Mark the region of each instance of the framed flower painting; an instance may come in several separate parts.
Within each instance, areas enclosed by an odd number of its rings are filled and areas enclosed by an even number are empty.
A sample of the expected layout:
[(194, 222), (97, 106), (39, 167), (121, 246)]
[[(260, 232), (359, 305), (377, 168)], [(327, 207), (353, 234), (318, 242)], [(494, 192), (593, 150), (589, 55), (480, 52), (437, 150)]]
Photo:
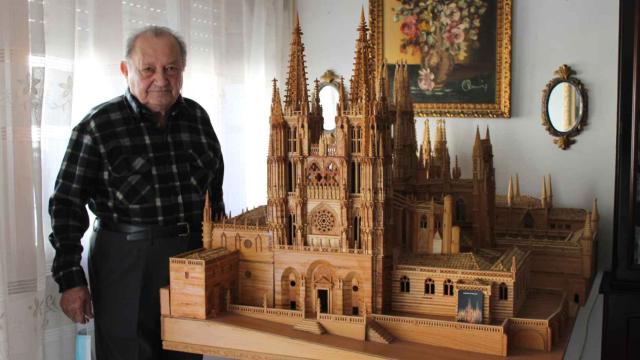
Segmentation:
[(411, 92), (416, 116), (461, 117), (510, 117), (511, 53), (511, 24), (512, 0), (369, 0), (372, 32), (377, 64), (385, 63), (392, 90), (395, 64), (402, 62), (408, 63)]

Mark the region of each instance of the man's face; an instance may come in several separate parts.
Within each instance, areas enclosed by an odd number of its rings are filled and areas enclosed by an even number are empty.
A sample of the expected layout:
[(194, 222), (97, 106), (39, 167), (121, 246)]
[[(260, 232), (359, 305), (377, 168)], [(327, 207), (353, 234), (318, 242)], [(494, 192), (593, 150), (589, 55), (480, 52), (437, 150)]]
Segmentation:
[(152, 111), (164, 115), (175, 102), (180, 93), (184, 66), (178, 44), (172, 37), (168, 36), (155, 37), (151, 35), (141, 35), (136, 41), (129, 60), (121, 62), (120, 70), (126, 79), (131, 92), (138, 100)]

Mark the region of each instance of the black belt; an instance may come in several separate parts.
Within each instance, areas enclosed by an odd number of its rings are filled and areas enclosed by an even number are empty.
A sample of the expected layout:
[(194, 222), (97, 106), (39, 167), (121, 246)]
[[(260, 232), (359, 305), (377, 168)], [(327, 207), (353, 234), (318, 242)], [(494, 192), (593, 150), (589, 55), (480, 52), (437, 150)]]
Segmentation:
[(182, 222), (175, 225), (141, 225), (117, 223), (110, 222), (99, 219), (96, 219), (94, 223), (94, 230), (96, 231), (103, 230), (125, 234), (127, 240), (140, 240), (160, 238), (187, 237), (191, 234), (191, 228), (190, 224), (186, 222)]

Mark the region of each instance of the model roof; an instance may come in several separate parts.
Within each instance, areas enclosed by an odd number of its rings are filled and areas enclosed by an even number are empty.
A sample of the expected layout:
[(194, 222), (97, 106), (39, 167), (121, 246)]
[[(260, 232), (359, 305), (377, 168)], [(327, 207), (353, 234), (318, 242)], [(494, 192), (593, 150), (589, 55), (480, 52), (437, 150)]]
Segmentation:
[(182, 255), (177, 257), (191, 260), (200, 260), (207, 261), (222, 257), (231, 253), (232, 252), (224, 248), (216, 248), (214, 249), (202, 249), (198, 251), (193, 251)]
[(504, 251), (492, 250), (483, 249), (477, 252), (464, 252), (453, 254), (411, 254), (399, 259), (399, 265), (409, 265), (427, 267), (469, 270), (502, 271), (511, 271), (511, 266), (514, 256), (517, 263), (528, 253), (516, 247), (512, 247)]
[(227, 223), (234, 222), (234, 221), (238, 224), (242, 224), (246, 223), (249, 225), (256, 225), (262, 226), (267, 224), (266, 220), (267, 210), (267, 205), (262, 205), (257, 207), (250, 210), (244, 210), (241, 214), (226, 220)]

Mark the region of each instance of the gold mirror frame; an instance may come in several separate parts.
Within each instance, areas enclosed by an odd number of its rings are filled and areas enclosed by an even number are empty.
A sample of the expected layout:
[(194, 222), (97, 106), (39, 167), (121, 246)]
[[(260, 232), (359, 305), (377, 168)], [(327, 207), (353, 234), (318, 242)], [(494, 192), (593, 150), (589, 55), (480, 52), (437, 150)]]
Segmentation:
[[(341, 100), (339, 97), (339, 82), (340, 78), (333, 69), (328, 69), (321, 75), (317, 85), (318, 96), (320, 99), (324, 121), (323, 122), (323, 127), (324, 131), (332, 131), (335, 127), (335, 117), (336, 107), (337, 103)], [(331, 108), (326, 107), (327, 104), (324, 103), (322, 93), (323, 89), (329, 87), (335, 91), (335, 98), (336, 102), (331, 104)], [(327, 113), (334, 115), (334, 119), (327, 119)], [(328, 122), (333, 125), (333, 127), (329, 126), (326, 128)]]
[[(587, 124), (588, 102), (587, 91), (581, 81), (574, 77), (575, 71), (565, 64), (553, 73), (557, 76), (548, 83), (543, 91), (542, 100), (542, 124), (549, 133), (556, 138), (552, 141), (561, 149), (566, 151), (572, 144), (576, 142), (573, 138), (577, 136)], [(565, 82), (575, 87), (576, 90), (580, 96), (582, 104), (582, 110), (575, 121), (575, 125), (566, 131), (561, 131), (555, 128), (552, 123), (549, 114), (549, 101), (552, 90), (558, 85)]]

